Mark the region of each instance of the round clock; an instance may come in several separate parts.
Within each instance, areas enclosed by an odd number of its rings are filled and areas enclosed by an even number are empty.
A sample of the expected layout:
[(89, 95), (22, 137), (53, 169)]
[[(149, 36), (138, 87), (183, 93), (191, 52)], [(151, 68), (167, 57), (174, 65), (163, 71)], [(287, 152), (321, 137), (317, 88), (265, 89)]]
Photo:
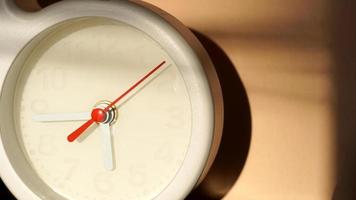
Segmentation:
[(220, 85), (213, 65), (203, 47), (188, 29), (174, 18), (158, 8), (140, 1), (67, 1), (54, 4), (36, 13), (27, 13), (19, 10), (9, 1), (2, 0), (0, 8), (0, 93), (0, 174), (6, 185), (18, 199), (44, 199), (109, 200), (184, 199), (205, 177), (217, 152), (222, 132), (223, 120), (223, 106)]

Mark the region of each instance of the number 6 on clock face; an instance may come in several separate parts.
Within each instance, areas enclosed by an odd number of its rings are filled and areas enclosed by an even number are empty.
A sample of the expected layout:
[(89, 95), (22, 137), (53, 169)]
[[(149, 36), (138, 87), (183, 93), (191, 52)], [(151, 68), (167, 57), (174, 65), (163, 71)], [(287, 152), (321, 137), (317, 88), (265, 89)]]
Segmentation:
[(222, 97), (219, 82), (213, 66), (205, 51), (190, 31), (174, 18), (152, 6), (139, 1), (67, 1), (54, 4), (36, 14), (23, 14), (5, 0), (0, 5), (0, 13), (13, 13), (3, 15), (0, 20), (0, 25), (11, 24), (23, 36), (20, 38), (12, 37), (11, 28), (1, 30), (0, 41), (9, 40), (1, 43), (0, 54), (1, 58), (0, 79), (0, 169), (1, 177), (18, 199), (74, 199), (78, 200), (97, 199), (164, 199), (184, 199), (192, 189), (202, 181), (213, 161), (218, 148), (222, 131), (223, 117)]

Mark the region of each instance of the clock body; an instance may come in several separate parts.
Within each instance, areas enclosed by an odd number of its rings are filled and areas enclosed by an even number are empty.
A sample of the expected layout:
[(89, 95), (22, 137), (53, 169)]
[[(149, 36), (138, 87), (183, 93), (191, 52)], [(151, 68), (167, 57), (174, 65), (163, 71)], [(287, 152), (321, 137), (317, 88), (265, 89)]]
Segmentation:
[[(0, 9), (2, 31), (0, 38), (0, 84), (1, 88), (0, 105), (0, 169), (1, 177), (12, 193), (20, 199), (183, 199), (203, 180), (211, 165), (217, 152), (222, 132), (223, 118), (222, 96), (218, 79), (211, 61), (202, 46), (187, 28), (174, 18), (158, 8), (140, 1), (76, 1), (60, 2), (35, 13), (26, 13), (19, 10), (9, 1), (2, 1)], [(42, 122), (35, 119), (49, 113), (62, 115), (67, 112), (74, 113), (86, 113), (98, 105), (112, 102), (119, 95), (123, 93), (139, 79), (161, 63), (161, 68), (117, 104), (115, 108), (115, 119), (110, 124), (113, 165), (110, 170), (105, 168), (102, 161), (105, 153), (105, 146), (102, 142), (99, 124), (95, 124), (73, 143), (67, 141), (66, 137), (83, 123), (76, 120), (53, 122)]]

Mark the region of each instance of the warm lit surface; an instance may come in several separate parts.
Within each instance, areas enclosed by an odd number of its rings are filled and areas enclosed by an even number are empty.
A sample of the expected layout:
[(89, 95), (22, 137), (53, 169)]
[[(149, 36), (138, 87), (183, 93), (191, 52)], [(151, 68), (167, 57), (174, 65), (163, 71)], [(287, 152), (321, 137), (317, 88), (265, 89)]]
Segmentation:
[(241, 175), (231, 192), (226, 196), (225, 200), (234, 200), (238, 199), (249, 200), (290, 200), (295, 199), (318, 200), (331, 199), (334, 187), (334, 154), (335, 148), (333, 96), (333, 88), (331, 68), (333, 61), (327, 48), (328, 36), (325, 32), (327, 24), (327, 1), (290, 0), (256, 1), (228, 0), (221, 1), (215, 0), (204, 1), (194, 0), (187, 2), (177, 1), (150, 0), (150, 2), (173, 14), (187, 25), (209, 36), (225, 50), (235, 65), (246, 87), (250, 102), (252, 115), (252, 137), (250, 149), (247, 161)]

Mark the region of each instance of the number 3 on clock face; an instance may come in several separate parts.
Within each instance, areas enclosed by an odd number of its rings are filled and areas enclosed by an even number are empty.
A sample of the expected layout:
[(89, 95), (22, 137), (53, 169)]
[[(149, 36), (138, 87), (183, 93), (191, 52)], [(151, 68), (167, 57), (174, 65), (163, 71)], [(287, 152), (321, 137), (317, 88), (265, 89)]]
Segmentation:
[(212, 64), (204, 49), (188, 29), (175, 19), (157, 8), (139, 1), (81, 1), (59, 2), (35, 14), (21, 12), (8, 1), (1, 1), (1, 13), (0, 25), (5, 28), (1, 30), (0, 107), (0, 167), (1, 177), (18, 199), (136, 199), (184, 199), (189, 192), (202, 181), (215, 157), (222, 131), (223, 117), (222, 97), (219, 82)]

